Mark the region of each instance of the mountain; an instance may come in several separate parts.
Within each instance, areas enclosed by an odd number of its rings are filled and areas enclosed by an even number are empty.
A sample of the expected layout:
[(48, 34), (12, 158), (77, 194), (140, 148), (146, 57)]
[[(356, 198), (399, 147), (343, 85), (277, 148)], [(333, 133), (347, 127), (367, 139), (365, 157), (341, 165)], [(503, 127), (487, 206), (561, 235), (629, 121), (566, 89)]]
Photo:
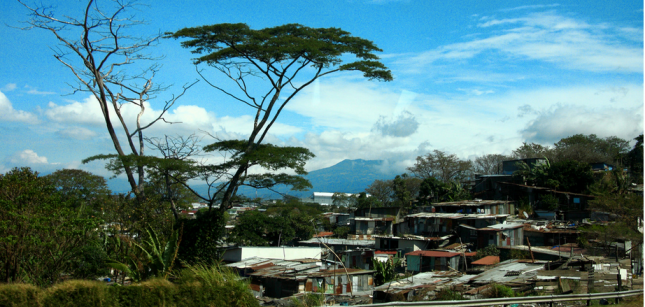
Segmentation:
[[(332, 166), (318, 170), (310, 171), (308, 175), (304, 176), (310, 181), (314, 188), (309, 191), (292, 191), (287, 187), (283, 186), (276, 190), (297, 197), (310, 197), (314, 191), (319, 192), (329, 192), (358, 193), (362, 192), (375, 180), (386, 180), (393, 179), (398, 173), (382, 171), (383, 161), (379, 160), (361, 160), (363, 159), (350, 160), (346, 159)], [(265, 198), (279, 198), (280, 195), (264, 190), (258, 190), (257, 196)], [(240, 188), (240, 193), (252, 197), (256, 197), (256, 192), (253, 188)]]
[[(360, 159), (352, 160), (347, 159), (327, 168), (311, 171), (305, 176), (311, 183), (314, 187), (309, 191), (291, 191), (288, 187), (284, 186), (279, 187), (275, 190), (297, 197), (310, 197), (314, 191), (319, 192), (329, 192), (358, 193), (362, 192), (375, 180), (387, 180), (392, 179), (399, 173), (382, 171), (383, 161), (379, 160), (364, 160)], [(267, 190), (256, 190), (249, 187), (241, 187), (238, 193), (250, 197), (275, 198), (280, 198), (280, 195)], [(125, 192), (129, 190), (129, 186), (126, 180), (118, 178), (109, 181), (109, 186), (115, 192)], [(199, 184), (192, 187), (201, 194), (206, 194), (207, 186), (203, 184)]]

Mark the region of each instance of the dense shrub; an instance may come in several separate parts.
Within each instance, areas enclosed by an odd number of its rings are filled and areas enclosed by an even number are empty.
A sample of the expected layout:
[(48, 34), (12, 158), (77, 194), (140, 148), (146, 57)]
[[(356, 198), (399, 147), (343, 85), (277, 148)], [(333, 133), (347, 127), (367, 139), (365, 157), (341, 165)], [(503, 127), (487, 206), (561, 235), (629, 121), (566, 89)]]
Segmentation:
[(41, 289), (35, 286), (23, 284), (9, 284), (0, 286), (0, 306), (81, 306), (124, 307), (135, 306), (139, 307), (174, 306), (258, 306), (259, 304), (252, 294), (246, 281), (241, 280), (238, 275), (234, 272), (225, 268), (201, 266), (194, 266), (182, 271), (174, 283), (163, 279), (152, 279), (148, 281), (127, 286), (111, 285), (96, 281), (78, 280), (72, 280), (57, 284), (49, 288)]
[(491, 284), (483, 294), (484, 298), (497, 298), (510, 297), (514, 297), (518, 296), (510, 287), (498, 284)]
[(33, 285), (27, 284), (9, 284), (5, 285), (0, 285), (0, 306), (25, 307), (34, 306), (33, 302), (38, 301), (38, 297), (40, 292), (39, 288)]
[(449, 288), (445, 287), (447, 288), (443, 288), (436, 293), (435, 299), (438, 300), (466, 300), (466, 299), (460, 292), (453, 288), (451, 287)]

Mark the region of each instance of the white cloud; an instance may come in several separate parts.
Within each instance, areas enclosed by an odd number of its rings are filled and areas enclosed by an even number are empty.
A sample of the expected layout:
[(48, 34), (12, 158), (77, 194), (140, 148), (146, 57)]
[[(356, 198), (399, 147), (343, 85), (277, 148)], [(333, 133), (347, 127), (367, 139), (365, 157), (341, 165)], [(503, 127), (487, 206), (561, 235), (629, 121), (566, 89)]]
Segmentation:
[(56, 94), (55, 92), (39, 91), (37, 88), (29, 86), (30, 85), (25, 85), (25, 87), (27, 90), (26, 94), (37, 95), (51, 95)]
[(506, 11), (504, 12), (512, 11), (528, 9), (538, 9), (542, 8), (555, 7), (559, 6), (559, 4), (550, 4), (548, 5), (528, 5), (510, 8), (506, 9), (502, 9), (501, 11)]
[(80, 140), (87, 140), (93, 138), (97, 136), (97, 133), (93, 131), (83, 127), (73, 126), (75, 127), (69, 127), (58, 131), (55, 133), (64, 138)]
[(38, 156), (38, 154), (32, 150), (28, 149), (18, 152), (17, 152), (10, 156), (5, 159), (5, 162), (18, 166), (18, 165), (22, 166), (26, 165), (28, 166), (36, 164), (47, 164), (48, 162), (46, 157), (42, 156)]
[[(65, 105), (60, 106), (53, 102), (49, 102), (48, 107), (45, 111), (45, 115), (51, 120), (62, 123), (93, 125), (99, 126), (100, 125), (104, 125), (102, 114), (98, 103), (94, 97), (91, 96), (82, 102), (73, 101)], [(119, 120), (117, 118), (113, 117), (115, 120)]]
[[(165, 121), (160, 120), (145, 131), (149, 135), (160, 135), (167, 134), (172, 135), (193, 133), (201, 129), (213, 133), (228, 131), (242, 134), (249, 134), (253, 124), (253, 117), (246, 115), (235, 117), (227, 116), (217, 117), (215, 113), (207, 111), (204, 107), (192, 105), (179, 105), (162, 116)], [(91, 96), (81, 102), (73, 101), (65, 105), (60, 105), (50, 102), (44, 114), (50, 119), (61, 124), (82, 125), (101, 127), (105, 125), (103, 116), (98, 103), (95, 97)], [(131, 104), (126, 104), (120, 109), (125, 121), (132, 133), (136, 127), (136, 117), (140, 110), (138, 106)], [(145, 111), (141, 119), (141, 125), (144, 126), (156, 119), (161, 113), (160, 109), (156, 109), (148, 102), (144, 102)], [(271, 129), (271, 134), (282, 135), (289, 135), (300, 132), (300, 128), (280, 123), (276, 123)], [(120, 130), (121, 126), (114, 112), (110, 111), (115, 129)]]
[(380, 87), (380, 83), (365, 81), (357, 81), (347, 76), (320, 81), (320, 92), (319, 97), (320, 103), (315, 103), (317, 99), (313, 93), (313, 89), (307, 88), (286, 106), (287, 110), (309, 118), (315, 127), (338, 129), (344, 131), (365, 132), (369, 130), (381, 115), (387, 116), (391, 115), (396, 111), (404, 111), (404, 109), (399, 110), (398, 104), (401, 94), (389, 91), (386, 87)]
[(377, 122), (374, 125), (372, 129), (373, 131), (377, 131), (386, 136), (402, 137), (406, 137), (411, 135), (418, 131), (419, 123), (414, 116), (410, 113), (406, 111), (401, 114), (395, 119), (392, 117), (381, 116)]
[(642, 44), (626, 43), (616, 38), (630, 36), (633, 41), (642, 42), (642, 34), (626, 31), (622, 28), (614, 27), (604, 24), (592, 24), (559, 15), (553, 12), (536, 13), (520, 18), (496, 19), (487, 19), (478, 26), (484, 28), (501, 27), (487, 37), (443, 46), (398, 62), (408, 67), (408, 71), (421, 73), (427, 70), (422, 66), (444, 62), (469, 60), (488, 51), (495, 51), (510, 57), (528, 60), (535, 60), (553, 63), (563, 68), (587, 71), (602, 72), (643, 73), (643, 51)]
[(29, 112), (14, 109), (12, 104), (9, 100), (4, 94), (5, 93), (0, 92), (0, 121), (21, 122), (31, 124), (35, 124), (39, 122), (37, 116)]
[(612, 108), (590, 108), (580, 105), (558, 105), (538, 115), (538, 117), (531, 121), (528, 125), (522, 132), (523, 137), (528, 141), (539, 143), (554, 143), (563, 138), (576, 134), (595, 134), (600, 137), (617, 136), (626, 140), (630, 140), (643, 133), (643, 105), (632, 109)]
[(6, 92), (15, 90), (17, 86), (15, 83), (9, 83), (5, 85), (1, 90)]

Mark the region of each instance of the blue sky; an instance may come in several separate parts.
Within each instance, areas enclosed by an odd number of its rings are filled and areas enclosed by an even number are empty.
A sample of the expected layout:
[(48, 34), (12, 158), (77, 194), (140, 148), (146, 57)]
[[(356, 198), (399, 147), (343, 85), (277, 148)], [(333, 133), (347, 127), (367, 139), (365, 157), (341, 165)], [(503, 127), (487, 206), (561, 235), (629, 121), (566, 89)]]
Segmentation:
[[(296, 22), (311, 27), (338, 27), (360, 37), (371, 40), (383, 50), (379, 55), (395, 76), (393, 83), (370, 82), (353, 73), (331, 75), (310, 86), (289, 105), (268, 139), (273, 143), (307, 147), (317, 156), (308, 163), (309, 171), (330, 166), (344, 159), (384, 159), (388, 168), (403, 171), (419, 156), (437, 148), (469, 159), (488, 153), (508, 154), (525, 141), (549, 145), (564, 137), (578, 133), (631, 139), (643, 132), (643, 1), (581, 1), (559, 2), (494, 1), (390, 1), (386, 0), (284, 1), (159, 1), (139, 1), (148, 5), (136, 14), (149, 23), (137, 29), (137, 34), (146, 35), (188, 27), (227, 22), (243, 22), (255, 29)], [(61, 168), (81, 168), (106, 176), (102, 163), (80, 164), (81, 159), (97, 154), (114, 152), (95, 102), (85, 93), (70, 95), (73, 76), (53, 57), (54, 37), (45, 31), (16, 29), (27, 16), (27, 11), (16, 1), (3, 1), (0, 19), (9, 26), (0, 27), (3, 44), (0, 56), (0, 173), (16, 166), (29, 166), (44, 173)], [(252, 110), (230, 100), (200, 81), (170, 111), (168, 118), (183, 123), (174, 125), (156, 124), (148, 135), (185, 135), (202, 130), (223, 138), (243, 138), (250, 130)], [(150, 53), (164, 56), (162, 70), (154, 80), (172, 87), (149, 104), (148, 115), (158, 112), (162, 100), (179, 91), (180, 86), (198, 78), (190, 59), (192, 55), (174, 40), (162, 40)], [(81, 12), (84, 1), (56, 1), (56, 11), (71, 16)]]

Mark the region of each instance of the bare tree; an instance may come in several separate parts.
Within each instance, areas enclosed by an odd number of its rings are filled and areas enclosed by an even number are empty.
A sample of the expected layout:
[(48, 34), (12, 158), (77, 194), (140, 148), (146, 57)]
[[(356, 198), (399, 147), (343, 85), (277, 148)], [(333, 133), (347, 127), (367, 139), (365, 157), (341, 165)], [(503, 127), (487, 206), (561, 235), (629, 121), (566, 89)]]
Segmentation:
[(414, 166), (406, 168), (417, 177), (424, 179), (432, 177), (436, 178), (446, 183), (452, 180), (456, 180), (459, 181), (467, 178), (471, 175), (472, 167), (472, 162), (468, 160), (461, 160), (454, 154), (448, 154), (445, 152), (439, 150), (435, 150), (424, 156), (419, 156)]
[(503, 161), (510, 160), (512, 159), (508, 156), (497, 154), (486, 154), (475, 158), (473, 165), (475, 173), (487, 175), (497, 174), (501, 174), (503, 171)]
[[(48, 6), (30, 6), (22, 0), (18, 0), (29, 12), (30, 18), (22, 29), (38, 28), (51, 32), (59, 42), (58, 46), (52, 48), (55, 58), (71, 71), (78, 82), (70, 85), (74, 92), (89, 92), (95, 97), (100, 108), (109, 134), (119, 159), (129, 156), (144, 157), (144, 131), (159, 121), (167, 122), (163, 117), (174, 104), (194, 83), (184, 85), (179, 95), (173, 95), (164, 101), (160, 114), (148, 123), (142, 123), (142, 117), (146, 109), (144, 102), (155, 100), (158, 93), (167, 89), (153, 82), (153, 78), (159, 69), (158, 58), (145, 53), (146, 49), (156, 44), (162, 36), (158, 33), (148, 37), (131, 36), (133, 27), (143, 24), (135, 15), (138, 5), (135, 1), (121, 0), (100, 1), (96, 0), (88, 0), (86, 6), (75, 15), (58, 15)], [(122, 163), (122, 167), (134, 194), (138, 197), (143, 197), (144, 165), (138, 161), (134, 163)], [(139, 109), (134, 126), (129, 126), (124, 118), (123, 107), (129, 104)], [(148, 61), (152, 63), (142, 69), (139, 65)], [(101, 155), (85, 160), (100, 159), (106, 157)], [(121, 140), (127, 143), (124, 147)]]

